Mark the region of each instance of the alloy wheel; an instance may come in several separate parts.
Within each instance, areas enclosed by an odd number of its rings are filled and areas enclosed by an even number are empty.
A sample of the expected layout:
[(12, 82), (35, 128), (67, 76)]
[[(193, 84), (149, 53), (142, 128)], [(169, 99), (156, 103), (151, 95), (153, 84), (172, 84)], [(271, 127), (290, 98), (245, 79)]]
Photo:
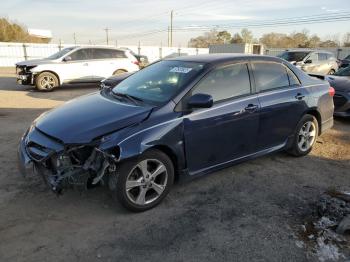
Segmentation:
[(53, 77), (51, 76), (43, 76), (41, 80), (40, 79), (40, 84), (42, 88), (49, 90), (55, 87), (55, 81)]
[(161, 161), (154, 159), (146, 159), (141, 161), (136, 165), (132, 168), (131, 172), (127, 175), (125, 190), (126, 188), (126, 194), (129, 200), (133, 203), (141, 206), (149, 204), (153, 202), (159, 198), (162, 194), (166, 187), (168, 178), (168, 172), (165, 165)]
[(314, 122), (312, 121), (307, 121), (302, 127), (299, 132), (298, 137), (298, 146), (301, 151), (304, 152), (308, 151), (313, 145), (315, 141), (316, 137), (316, 127)]

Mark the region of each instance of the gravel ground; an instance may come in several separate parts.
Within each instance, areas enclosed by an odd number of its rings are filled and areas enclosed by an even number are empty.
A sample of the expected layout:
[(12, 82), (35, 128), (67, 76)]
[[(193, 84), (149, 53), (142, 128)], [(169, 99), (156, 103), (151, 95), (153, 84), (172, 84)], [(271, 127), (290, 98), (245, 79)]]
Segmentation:
[(350, 184), (350, 121), (336, 119), (334, 128), (319, 138), (315, 147), (310, 155), (302, 158), (294, 158), (282, 153), (277, 153), (231, 167), (218, 172), (189, 181), (177, 183), (161, 205), (147, 212), (135, 214), (127, 211), (112, 201), (107, 190), (100, 188), (95, 188), (85, 192), (69, 192), (59, 197), (49, 192), (38, 177), (24, 179), (18, 175), (16, 149), (19, 138), (29, 125), (39, 114), (72, 98), (96, 90), (96, 86), (67, 86), (50, 93), (40, 93), (16, 84), (11, 70), (1, 74), (0, 85), (0, 261), (197, 261), (317, 261), (318, 258), (309, 254), (306, 247), (299, 244), (296, 229), (312, 211), (313, 204), (326, 189)]

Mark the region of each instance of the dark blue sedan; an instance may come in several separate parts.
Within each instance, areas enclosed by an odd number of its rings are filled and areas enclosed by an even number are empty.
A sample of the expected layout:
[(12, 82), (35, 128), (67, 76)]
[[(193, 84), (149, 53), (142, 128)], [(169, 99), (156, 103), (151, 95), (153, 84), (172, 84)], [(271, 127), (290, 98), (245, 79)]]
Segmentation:
[(343, 68), (342, 68), (337, 72), (333, 75), (325, 76), (325, 78), (335, 90), (334, 101), (335, 109), (334, 116), (345, 117), (350, 118), (350, 66), (347, 67)]
[(284, 60), (271, 57), (224, 54), (181, 57), (160, 61), (128, 77), (113, 88), (107, 88), (68, 102), (38, 117), (21, 139), (18, 154), (21, 173), (25, 174), (34, 171), (44, 177), (50, 187), (57, 193), (68, 187), (86, 187), (99, 184), (106, 185), (125, 207), (134, 211), (142, 211), (153, 207), (162, 201), (169, 191), (176, 177), (191, 176), (209, 173), (236, 163), (281, 150), (285, 150), (295, 156), (304, 156), (310, 152), (318, 136), (333, 125), (333, 90), (327, 82), (312, 78)]

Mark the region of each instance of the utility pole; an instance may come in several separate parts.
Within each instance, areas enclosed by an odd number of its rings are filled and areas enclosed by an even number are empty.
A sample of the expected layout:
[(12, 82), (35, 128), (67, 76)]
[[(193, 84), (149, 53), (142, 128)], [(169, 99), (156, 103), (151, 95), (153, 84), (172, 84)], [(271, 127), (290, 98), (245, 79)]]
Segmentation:
[(108, 28), (103, 29), (105, 30), (106, 34), (106, 40), (108, 46), (109, 44), (109, 35), (108, 34), (110, 29)]
[(167, 35), (167, 39), (168, 47), (170, 47), (170, 28), (168, 25)]
[(172, 47), (173, 43), (173, 10), (171, 10), (170, 19), (170, 47)]
[(76, 39), (76, 35), (75, 31), (73, 35), (74, 41), (75, 46), (77, 43)]

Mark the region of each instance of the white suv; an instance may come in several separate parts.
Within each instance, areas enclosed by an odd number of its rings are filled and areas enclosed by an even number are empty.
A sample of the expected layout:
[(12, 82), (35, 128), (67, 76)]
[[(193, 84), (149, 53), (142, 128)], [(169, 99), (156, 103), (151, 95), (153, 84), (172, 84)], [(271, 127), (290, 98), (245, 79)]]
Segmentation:
[(31, 60), (20, 62), (16, 64), (17, 83), (25, 85), (34, 85), (37, 89), (45, 91), (50, 91), (64, 83), (97, 82), (109, 76), (126, 72), (133, 72), (139, 70), (139, 62), (131, 52), (127, 50), (121, 50), (116, 48), (100, 47), (69, 47), (58, 52), (45, 59)]

